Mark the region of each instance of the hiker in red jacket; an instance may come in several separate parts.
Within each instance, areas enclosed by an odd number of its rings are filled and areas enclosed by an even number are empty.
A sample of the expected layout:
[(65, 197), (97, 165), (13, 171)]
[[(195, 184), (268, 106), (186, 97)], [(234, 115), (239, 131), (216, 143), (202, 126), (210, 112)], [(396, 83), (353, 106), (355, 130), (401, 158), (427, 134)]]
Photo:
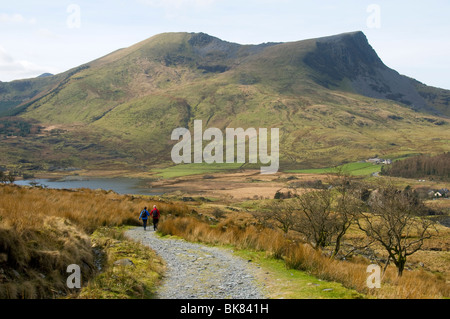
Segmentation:
[(157, 225), (159, 221), (160, 215), (160, 213), (155, 204), (153, 207), (153, 208), (150, 213), (150, 217), (151, 215), (153, 219), (153, 225), (155, 232), (157, 229)]

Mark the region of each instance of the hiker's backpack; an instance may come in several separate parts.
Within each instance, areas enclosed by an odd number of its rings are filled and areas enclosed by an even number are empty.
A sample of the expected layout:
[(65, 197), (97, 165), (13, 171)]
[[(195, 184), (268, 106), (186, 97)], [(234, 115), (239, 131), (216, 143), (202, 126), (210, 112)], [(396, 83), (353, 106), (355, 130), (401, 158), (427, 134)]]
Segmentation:
[(148, 212), (144, 210), (141, 215), (141, 219), (148, 219), (146, 218), (150, 215), (149, 214)]

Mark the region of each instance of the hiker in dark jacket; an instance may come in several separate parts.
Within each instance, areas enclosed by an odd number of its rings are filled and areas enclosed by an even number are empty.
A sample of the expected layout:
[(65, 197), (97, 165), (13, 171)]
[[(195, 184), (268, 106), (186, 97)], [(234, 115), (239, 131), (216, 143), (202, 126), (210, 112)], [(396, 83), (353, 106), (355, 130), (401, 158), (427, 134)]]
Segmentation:
[(139, 219), (140, 221), (142, 218), (144, 230), (146, 230), (146, 227), (149, 214), (150, 215), (147, 209), (147, 207), (145, 207), (144, 210), (142, 210), (140, 214)]
[(160, 216), (160, 213), (156, 206), (157, 205), (154, 205), (152, 211), (150, 213), (153, 219), (153, 226), (155, 231), (156, 231)]

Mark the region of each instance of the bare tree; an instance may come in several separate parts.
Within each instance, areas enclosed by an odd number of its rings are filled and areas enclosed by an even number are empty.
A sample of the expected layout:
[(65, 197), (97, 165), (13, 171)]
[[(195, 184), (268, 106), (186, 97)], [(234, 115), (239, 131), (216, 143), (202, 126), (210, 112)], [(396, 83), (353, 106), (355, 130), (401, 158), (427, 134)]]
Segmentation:
[(289, 204), (288, 200), (282, 200), (278, 199), (273, 201), (256, 213), (252, 215), (258, 220), (260, 224), (264, 226), (269, 227), (274, 224), (279, 228), (286, 234), (292, 229), (296, 222), (297, 216), (296, 218), (297, 213), (293, 205)]
[(364, 189), (363, 185), (357, 183), (353, 178), (348, 175), (340, 173), (331, 183), (335, 193), (335, 199), (336, 227), (335, 232), (336, 232), (334, 241), (335, 245), (332, 257), (336, 256), (340, 250), (343, 238), (349, 228), (356, 220), (359, 215), (366, 207), (363, 200), (364, 194)]
[(370, 209), (371, 214), (361, 214), (358, 220), (358, 226), (362, 230), (371, 238), (380, 244), (387, 251), (390, 260), (394, 263), (397, 268), (399, 277), (402, 275), (406, 262), (407, 256), (411, 255), (416, 252), (422, 247), (424, 240), (431, 237), (432, 222), (428, 219), (424, 218), (424, 207), (421, 201), (410, 191), (401, 191), (391, 186), (385, 186), (376, 190), (369, 201)]
[(303, 234), (316, 250), (333, 244), (333, 250), (330, 257), (334, 257), (339, 253), (344, 236), (349, 228), (355, 221), (360, 212), (364, 209), (364, 204), (362, 198), (361, 186), (350, 176), (339, 171), (335, 174), (328, 177), (328, 188), (324, 185), (318, 190), (310, 191), (298, 197), (290, 203), (295, 206), (297, 214), (294, 229)]
[(258, 225), (264, 228), (273, 228), (272, 216), (271, 215), (270, 211), (265, 209), (261, 209), (263, 210), (258, 210), (254, 212), (251, 212), (251, 213), (256, 220)]
[(296, 217), (295, 230), (303, 234), (306, 238), (316, 249), (323, 248), (330, 244), (331, 244), (333, 235), (335, 234), (338, 227), (336, 220), (336, 216), (332, 208), (332, 198), (330, 190), (321, 190), (319, 191), (312, 191), (299, 196), (295, 201), (295, 206), (297, 207), (298, 213)]

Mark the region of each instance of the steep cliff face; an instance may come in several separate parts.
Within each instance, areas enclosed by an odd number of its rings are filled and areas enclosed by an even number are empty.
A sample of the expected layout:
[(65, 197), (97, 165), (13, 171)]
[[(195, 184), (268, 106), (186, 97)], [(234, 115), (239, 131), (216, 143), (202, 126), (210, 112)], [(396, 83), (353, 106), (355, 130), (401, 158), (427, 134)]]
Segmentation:
[(393, 100), (404, 104), (417, 111), (424, 111), (436, 114), (446, 114), (436, 108), (419, 93), (411, 78), (406, 77), (391, 69), (384, 64), (370, 45), (365, 35), (361, 32), (353, 32), (340, 35), (322, 38), (316, 40), (316, 49), (308, 54), (303, 61), (316, 72), (314, 78), (317, 83), (329, 88), (340, 87), (344, 86), (348, 87), (356, 93), (369, 97), (376, 98)]
[(322, 38), (316, 40), (316, 49), (305, 56), (304, 62), (320, 74), (329, 77), (330, 83), (341, 81), (347, 78), (351, 80), (355, 80), (360, 76), (375, 76), (375, 70), (386, 67), (369, 44), (366, 38), (362, 32), (356, 32)]

